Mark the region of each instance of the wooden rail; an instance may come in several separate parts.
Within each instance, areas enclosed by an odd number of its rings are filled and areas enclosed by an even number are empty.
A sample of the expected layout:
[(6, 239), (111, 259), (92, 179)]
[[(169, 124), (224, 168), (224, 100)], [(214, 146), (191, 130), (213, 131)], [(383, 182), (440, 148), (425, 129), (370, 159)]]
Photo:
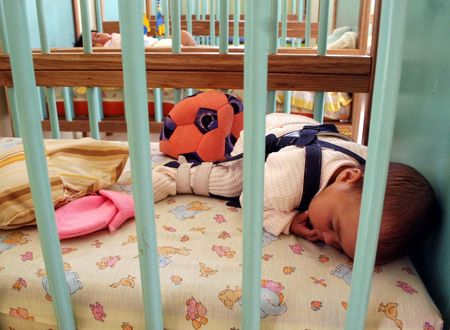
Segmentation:
[[(304, 22), (292, 21), (287, 21), (287, 38), (301, 38), (305, 37), (306, 25)], [(196, 36), (210, 36), (210, 21), (209, 20), (201, 21), (196, 20), (192, 22), (192, 34)], [(106, 33), (120, 33), (119, 22), (115, 21), (105, 21), (103, 24), (103, 31)], [(311, 23), (311, 31), (310, 38), (318, 38), (318, 23)], [(230, 20), (228, 23), (229, 35), (233, 37), (234, 31), (234, 21)], [(244, 36), (244, 20), (239, 21), (239, 35)], [(181, 30), (187, 30), (187, 21), (181, 19)], [(215, 35), (219, 36), (219, 21), (215, 21)], [(156, 21), (150, 21), (150, 25), (152, 29), (149, 34), (150, 36), (154, 32), (154, 28), (156, 25)], [(279, 26), (279, 36), (281, 38), (282, 24), (280, 21)]]
[[(368, 93), (370, 85), (371, 57), (367, 56), (331, 56), (279, 54), (269, 55), (268, 66), (268, 89), (275, 90), (305, 90)], [(244, 55), (240, 53), (231, 54), (187, 53), (176, 54), (168, 53), (153, 53), (146, 53), (147, 86), (151, 88), (157, 87), (170, 88), (184, 88), (188, 86), (194, 88), (233, 89), (243, 89), (243, 75)], [(120, 52), (113, 53), (95, 53), (91, 54), (77, 53), (33, 54), (36, 80), (38, 86), (56, 87), (73, 86), (98, 87), (123, 87), (122, 68), (122, 58)], [(0, 55), (0, 85), (11, 87), (13, 84), (8, 55)]]

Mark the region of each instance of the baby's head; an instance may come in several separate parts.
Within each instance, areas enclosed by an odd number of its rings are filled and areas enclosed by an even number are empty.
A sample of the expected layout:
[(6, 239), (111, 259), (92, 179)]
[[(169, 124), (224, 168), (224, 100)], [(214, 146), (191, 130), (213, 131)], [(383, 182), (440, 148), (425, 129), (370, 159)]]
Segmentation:
[[(95, 47), (103, 47), (107, 41), (111, 40), (111, 35), (107, 33), (102, 33), (95, 30), (91, 30), (91, 34), (92, 46)], [(74, 44), (74, 47), (83, 47), (83, 38), (81, 33), (80, 35)]]
[[(390, 163), (389, 167), (378, 247), (376, 261), (377, 266), (394, 260), (406, 254), (425, 239), (433, 228), (433, 224), (438, 218), (439, 207), (433, 190), (429, 183), (418, 171), (407, 165), (399, 163)], [(353, 259), (354, 256), (365, 168), (362, 166), (354, 168), (346, 168), (339, 172), (335, 180), (312, 200), (308, 212), (309, 219), (316, 232), (318, 238), (342, 250)]]

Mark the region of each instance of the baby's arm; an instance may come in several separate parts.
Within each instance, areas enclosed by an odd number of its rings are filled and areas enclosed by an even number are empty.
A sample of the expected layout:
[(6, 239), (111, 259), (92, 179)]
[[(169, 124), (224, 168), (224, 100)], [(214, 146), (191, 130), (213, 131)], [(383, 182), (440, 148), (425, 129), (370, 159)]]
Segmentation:
[(296, 216), (294, 218), (290, 226), (290, 232), (296, 235), (304, 238), (312, 242), (318, 241), (319, 239), (316, 233), (315, 229), (313, 229), (309, 223), (308, 219), (309, 219), (308, 211), (307, 211), (300, 213)]

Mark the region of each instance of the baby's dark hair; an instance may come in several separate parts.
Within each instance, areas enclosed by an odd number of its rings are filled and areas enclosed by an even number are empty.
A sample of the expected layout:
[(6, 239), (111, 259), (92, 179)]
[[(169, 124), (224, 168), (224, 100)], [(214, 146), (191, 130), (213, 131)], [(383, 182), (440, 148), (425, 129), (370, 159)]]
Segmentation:
[[(74, 44), (74, 47), (83, 47), (83, 38), (81, 33), (76, 40)], [(91, 32), (99, 32), (96, 30), (91, 30)]]
[[(410, 166), (401, 163), (391, 162), (389, 166), (380, 232), (376, 260), (377, 265), (384, 264), (399, 258), (407, 254), (425, 240), (435, 226), (440, 217), (440, 208), (434, 191), (430, 184), (423, 175)], [(353, 186), (362, 194), (363, 179), (361, 179)], [(364, 165), (359, 168), (364, 172)]]

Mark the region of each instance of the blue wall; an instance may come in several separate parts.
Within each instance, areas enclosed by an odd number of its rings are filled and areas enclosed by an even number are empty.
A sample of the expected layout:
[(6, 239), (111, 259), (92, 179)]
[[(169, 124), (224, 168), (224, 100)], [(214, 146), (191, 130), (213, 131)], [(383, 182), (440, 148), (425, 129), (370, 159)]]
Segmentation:
[(450, 134), (450, 67), (449, 63), (450, 51), (450, 1), (446, 0), (425, 1), (421, 0), (408, 0), (407, 21), (402, 72), (392, 156), (392, 160), (408, 163), (423, 173), (432, 184), (443, 206), (444, 221), (413, 259), (416, 264), (420, 266), (420, 274), (423, 278), (432, 297), (444, 317), (446, 330), (450, 325)]
[[(75, 40), (74, 23), (73, 19), (72, 0), (43, 0), (46, 11), (46, 24), (48, 33), (49, 45), (51, 47), (72, 47)], [(40, 48), (38, 25), (35, 1), (26, 1), (27, 9), (27, 17), (29, 24), (32, 48)]]
[(353, 31), (357, 32), (358, 30), (359, 17), (360, 5), (360, 0), (337, 0), (336, 17), (336, 27), (350, 26)]

